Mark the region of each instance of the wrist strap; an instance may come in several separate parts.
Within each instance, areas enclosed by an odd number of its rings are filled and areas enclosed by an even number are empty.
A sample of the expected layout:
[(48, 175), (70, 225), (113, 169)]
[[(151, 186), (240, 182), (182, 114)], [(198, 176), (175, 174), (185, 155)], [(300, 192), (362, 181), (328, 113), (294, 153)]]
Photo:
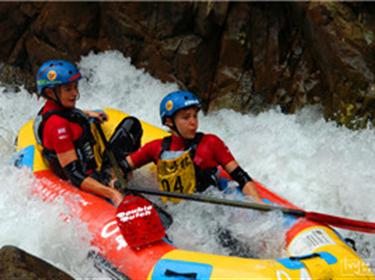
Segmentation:
[(238, 182), (241, 190), (241, 192), (243, 188), (246, 183), (250, 181), (253, 181), (251, 177), (249, 176), (247, 172), (243, 170), (239, 165), (238, 167), (233, 170), (230, 174), (231, 177), (237, 182)]

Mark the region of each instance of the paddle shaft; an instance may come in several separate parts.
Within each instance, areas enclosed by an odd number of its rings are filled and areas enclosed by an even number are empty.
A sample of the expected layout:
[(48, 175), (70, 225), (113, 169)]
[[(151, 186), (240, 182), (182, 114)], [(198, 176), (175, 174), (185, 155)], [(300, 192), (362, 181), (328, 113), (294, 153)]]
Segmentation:
[(223, 199), (213, 197), (209, 197), (197, 194), (188, 194), (173, 192), (162, 191), (154, 189), (145, 188), (137, 187), (136, 188), (128, 186), (128, 190), (142, 193), (152, 195), (162, 196), (181, 199), (190, 200), (194, 201), (214, 204), (228, 206), (243, 208), (252, 209), (263, 211), (268, 211), (279, 210), (286, 214), (288, 214), (301, 217), (305, 216), (305, 212), (301, 210), (272, 205), (268, 205), (246, 201), (239, 201)]
[(130, 191), (137, 192), (145, 194), (169, 197), (194, 201), (234, 207), (264, 211), (271, 211), (278, 210), (285, 214), (292, 215), (298, 217), (304, 217), (312, 221), (329, 224), (333, 226), (345, 229), (350, 230), (368, 233), (375, 233), (375, 223), (350, 219), (316, 212), (308, 212), (303, 210), (284, 207), (280, 206), (263, 204), (246, 201), (238, 201), (209, 197), (197, 194), (187, 194), (163, 191), (153, 189), (137, 187), (132, 187), (129, 186), (126, 188)]
[(122, 173), (121, 174), (120, 168), (114, 155), (111, 149), (103, 131), (99, 122), (98, 121), (94, 121), (95, 124), (100, 136), (102, 140), (106, 151), (110, 161), (116, 177), (117, 179), (120, 183), (122, 188), (125, 189), (126, 187), (126, 183)]
[(350, 219), (316, 212), (308, 212), (303, 210), (263, 204), (245, 201), (236, 201), (211, 197), (204, 196), (196, 194), (187, 194), (163, 191), (152, 189), (138, 187), (136, 188), (127, 186), (125, 181), (121, 173), (120, 168), (114, 155), (110, 147), (102, 129), (99, 123), (95, 121), (95, 124), (104, 144), (116, 176), (120, 183), (122, 188), (131, 191), (145, 194), (169, 197), (214, 204), (228, 206), (265, 211), (272, 211), (277, 210), (283, 212), (281, 213), (292, 215), (298, 217), (304, 217), (313, 221), (326, 223), (338, 227), (351, 230), (369, 233), (375, 233), (375, 223)]

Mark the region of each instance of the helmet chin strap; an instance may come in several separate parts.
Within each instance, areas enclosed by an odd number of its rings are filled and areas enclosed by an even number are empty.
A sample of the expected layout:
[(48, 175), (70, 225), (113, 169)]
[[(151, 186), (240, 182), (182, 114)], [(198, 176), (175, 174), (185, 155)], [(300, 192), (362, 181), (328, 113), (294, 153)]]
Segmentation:
[[(55, 87), (50, 89), (53, 91), (53, 94), (55, 98), (52, 98), (44, 93), (45, 94), (42, 94), (44, 97), (48, 99), (53, 101), (54, 102), (58, 105), (64, 108), (68, 108), (66, 107), (62, 104), (62, 103), (60, 98), (58, 94), (58, 87)], [(80, 94), (78, 91), (78, 96), (77, 94), (76, 100), (79, 100), (80, 98)]]
[(49, 88), (53, 91), (53, 94), (55, 98), (53, 98), (50, 96), (44, 93), (42, 94), (43, 96), (44, 97), (48, 99), (53, 101), (54, 102), (58, 105), (65, 108), (62, 103), (61, 100), (58, 95), (57, 88), (57, 87), (53, 88)]
[(185, 144), (185, 146), (190, 147), (190, 145), (193, 141), (195, 139), (195, 135), (193, 139), (188, 139), (182, 136), (177, 127), (175, 123), (174, 117), (172, 121), (172, 126), (169, 126), (170, 128), (171, 129), (180, 137), (184, 140)]
[[(175, 117), (174, 117), (176, 113), (171, 117), (172, 121), (172, 125), (168, 127), (171, 127), (169, 128), (175, 131), (177, 135), (186, 140), (190, 140), (185, 138), (184, 138), (179, 131), (175, 122)], [(199, 110), (200, 110), (198, 106), (198, 109), (197, 114)]]
[(61, 101), (61, 100), (58, 95), (57, 88), (57, 87), (53, 88), (52, 88), (55, 98), (54, 100), (59, 106), (64, 107)]
[(179, 131), (175, 122), (175, 117), (174, 117), (175, 115), (171, 117), (172, 121), (172, 125), (170, 126), (168, 125), (169, 128), (176, 132), (177, 135), (186, 140), (189, 140), (185, 138), (184, 138)]
[(175, 118), (173, 116), (172, 119), (172, 126), (169, 127), (176, 132), (176, 134), (182, 138), (184, 138), (179, 131), (177, 127), (175, 122)]
[(41, 92), (41, 96), (56, 103), (57, 105), (62, 106), (61, 101), (58, 96), (56, 90), (55, 92), (55, 88), (50, 88), (53, 92), (55, 99), (50, 96), (44, 92), (46, 91), (44, 89), (42, 93)]

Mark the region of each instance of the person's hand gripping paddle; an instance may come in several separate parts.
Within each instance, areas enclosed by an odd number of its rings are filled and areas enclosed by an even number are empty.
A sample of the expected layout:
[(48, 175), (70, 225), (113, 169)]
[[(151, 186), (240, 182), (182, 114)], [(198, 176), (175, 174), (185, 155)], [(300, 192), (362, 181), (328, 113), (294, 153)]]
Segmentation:
[[(117, 208), (116, 219), (121, 232), (125, 240), (132, 249), (137, 249), (147, 245), (161, 240), (166, 235), (164, 227), (157, 212), (150, 201), (140, 196), (134, 195), (129, 192), (125, 196), (123, 200)], [(125, 180), (123, 178), (116, 159), (110, 147), (102, 129), (99, 123), (95, 122), (96, 127), (103, 142), (118, 180), (124, 190), (127, 189)]]

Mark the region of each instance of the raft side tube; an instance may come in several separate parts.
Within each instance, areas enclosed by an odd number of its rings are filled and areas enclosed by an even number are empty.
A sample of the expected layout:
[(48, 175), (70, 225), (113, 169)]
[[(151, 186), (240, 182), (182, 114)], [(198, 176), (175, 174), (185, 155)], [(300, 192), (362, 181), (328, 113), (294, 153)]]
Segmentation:
[[(116, 211), (115, 207), (106, 201), (96, 196), (78, 189), (67, 182), (59, 179), (50, 171), (40, 152), (40, 147), (36, 144), (31, 120), (20, 129), (17, 142), (17, 152), (19, 150), (18, 165), (31, 167), (36, 177), (40, 181), (40, 185), (35, 193), (48, 202), (62, 196), (72, 210), (72, 214), (83, 222), (87, 224), (89, 232), (93, 235), (92, 244), (98, 249), (101, 256), (120, 273), (132, 279), (163, 279), (158, 277), (168, 277), (164, 279), (176, 279), (186, 277), (201, 279), (301, 279), (362, 279), (375, 280), (374, 274), (363, 260), (328, 226), (298, 218), (289, 222), (290, 227), (287, 237), (287, 250), (291, 257), (276, 259), (257, 259), (223, 256), (189, 251), (175, 248), (172, 244), (162, 241), (150, 245), (140, 250), (131, 250), (121, 235), (114, 217)], [(108, 138), (120, 120), (128, 115), (113, 109), (105, 109), (110, 118), (103, 126)], [(259, 184), (259, 190), (263, 199), (282, 206), (297, 207)], [(141, 121), (144, 131), (143, 144), (148, 141), (168, 135), (165, 131)]]

